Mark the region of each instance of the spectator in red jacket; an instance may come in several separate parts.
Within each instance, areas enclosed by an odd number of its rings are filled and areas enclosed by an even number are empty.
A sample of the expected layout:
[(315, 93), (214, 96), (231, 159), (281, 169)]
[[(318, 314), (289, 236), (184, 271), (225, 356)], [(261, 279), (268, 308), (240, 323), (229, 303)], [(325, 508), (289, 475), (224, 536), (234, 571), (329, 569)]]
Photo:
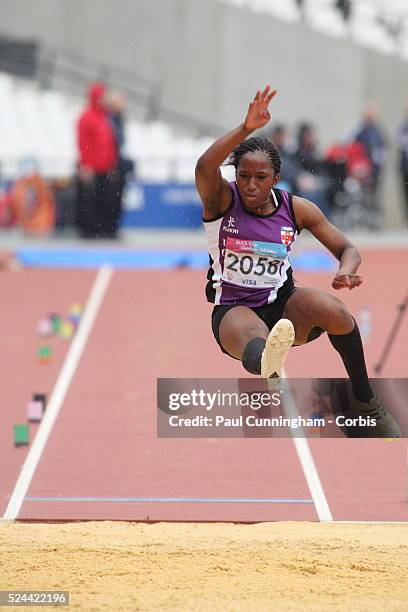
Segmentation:
[(80, 117), (77, 128), (79, 157), (78, 168), (78, 190), (77, 225), (82, 236), (87, 238), (114, 237), (116, 230), (112, 218), (113, 201), (116, 187), (117, 177), (118, 151), (114, 132), (104, 101), (106, 89), (102, 83), (94, 83), (89, 90), (89, 106)]

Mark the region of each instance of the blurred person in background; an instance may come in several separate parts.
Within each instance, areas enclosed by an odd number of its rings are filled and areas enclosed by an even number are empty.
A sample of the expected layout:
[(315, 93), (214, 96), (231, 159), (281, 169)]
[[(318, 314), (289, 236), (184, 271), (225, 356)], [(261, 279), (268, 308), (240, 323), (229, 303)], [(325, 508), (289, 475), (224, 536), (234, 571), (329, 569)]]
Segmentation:
[(295, 180), (296, 176), (296, 169), (292, 159), (292, 153), (288, 144), (288, 132), (287, 127), (283, 124), (276, 124), (272, 129), (269, 136), (279, 150), (282, 166), (280, 177), (280, 183), (282, 187), (290, 192), (294, 191)]
[(317, 140), (314, 126), (308, 123), (301, 123), (298, 129), (297, 136), (297, 145), (292, 157), (292, 161), (294, 165), (296, 174), (294, 185), (294, 193), (298, 196), (313, 200), (325, 215), (329, 216), (327, 195), (326, 194), (328, 181), (325, 175), (325, 165), (323, 160), (319, 154), (317, 148)]
[(6, 184), (0, 182), (0, 228), (11, 228), (14, 224), (14, 220), (10, 190)]
[(361, 121), (352, 135), (351, 141), (361, 144), (371, 164), (371, 171), (366, 182), (365, 189), (370, 193), (371, 199), (371, 209), (369, 218), (370, 222), (370, 229), (379, 229), (381, 225), (382, 217), (381, 205), (378, 193), (379, 182), (382, 176), (382, 170), (385, 163), (387, 150), (386, 141), (383, 131), (378, 121), (378, 106), (376, 102), (372, 101), (367, 104), (364, 109)]
[(399, 168), (401, 175), (405, 205), (406, 218), (408, 221), (408, 105), (405, 112), (405, 113), (397, 128), (396, 135), (396, 144), (399, 151)]
[(126, 157), (124, 153), (125, 135), (124, 117), (125, 103), (124, 97), (119, 92), (113, 91), (106, 96), (106, 105), (109, 118), (112, 124), (116, 143), (118, 160), (116, 174), (116, 182), (113, 199), (113, 203), (110, 233), (110, 238), (116, 238), (122, 211), (122, 205), (123, 193), (127, 179), (134, 171), (134, 162)]
[[(328, 148), (325, 157), (325, 167), (329, 182), (327, 190), (327, 197), (329, 209), (330, 209), (333, 222), (333, 215), (336, 215), (337, 209), (342, 210), (340, 203), (341, 203), (345, 187), (345, 182), (348, 175), (347, 169), (348, 159), (348, 154), (346, 145), (339, 143), (335, 143)], [(337, 218), (335, 225), (338, 225)]]
[(77, 224), (78, 228), (82, 238), (100, 238), (111, 237), (116, 230), (115, 192), (117, 180), (118, 150), (114, 129), (107, 111), (105, 99), (106, 89), (103, 83), (93, 83), (89, 89), (89, 104), (79, 119), (77, 127), (79, 162), (78, 160)]
[(54, 229), (56, 217), (55, 205), (53, 193), (47, 181), (40, 175), (37, 163), (34, 159), (26, 159), (22, 163), (19, 169), (20, 176), (15, 182), (10, 191), (10, 202), (13, 221), (28, 234), (40, 236), (50, 234)]
[(378, 182), (381, 177), (381, 172), (386, 159), (386, 140), (381, 127), (378, 121), (378, 106), (376, 102), (369, 102), (364, 109), (362, 119), (354, 134), (353, 141), (360, 142), (363, 146), (367, 155), (371, 162), (372, 166), (372, 171), (371, 178), (373, 191), (377, 191)]
[(354, 141), (350, 142), (338, 142), (330, 146), (326, 153), (325, 160), (325, 168), (329, 182), (327, 192), (332, 221), (339, 227), (346, 229), (350, 229), (356, 226), (363, 227), (370, 227), (372, 198), (370, 190), (372, 170), (372, 164), (361, 142)]

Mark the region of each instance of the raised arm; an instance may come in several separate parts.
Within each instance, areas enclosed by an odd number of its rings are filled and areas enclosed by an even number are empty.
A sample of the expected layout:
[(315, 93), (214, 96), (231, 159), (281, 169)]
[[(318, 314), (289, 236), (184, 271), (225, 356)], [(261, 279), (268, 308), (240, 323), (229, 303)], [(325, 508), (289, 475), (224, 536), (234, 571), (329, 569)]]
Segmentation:
[(315, 204), (299, 197), (293, 197), (293, 205), (297, 223), (300, 229), (304, 228), (308, 230), (336, 257), (339, 262), (339, 268), (335, 277), (332, 282), (332, 287), (335, 289), (347, 288), (352, 289), (362, 284), (362, 277), (356, 273), (361, 262), (361, 257), (358, 250), (325, 216)]
[(276, 90), (271, 91), (268, 85), (263, 91), (258, 90), (248, 109), (244, 122), (236, 128), (220, 138), (209, 147), (197, 161), (195, 173), (197, 190), (203, 203), (203, 211), (204, 219), (212, 219), (218, 217), (226, 211), (231, 203), (232, 195), (229, 183), (222, 177), (220, 167), (233, 150), (237, 146), (255, 130), (264, 126), (268, 123), (270, 116), (268, 109), (269, 103), (276, 94)]

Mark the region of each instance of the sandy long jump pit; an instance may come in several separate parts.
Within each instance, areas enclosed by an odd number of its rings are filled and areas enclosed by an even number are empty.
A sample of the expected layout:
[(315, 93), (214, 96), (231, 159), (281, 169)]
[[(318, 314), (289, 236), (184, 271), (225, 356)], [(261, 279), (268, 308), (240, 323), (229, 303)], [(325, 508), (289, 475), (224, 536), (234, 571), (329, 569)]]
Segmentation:
[(0, 526), (0, 590), (66, 590), (70, 592), (70, 609), (148, 611), (152, 610), (287, 611), (404, 611), (408, 610), (408, 524), (336, 524), (287, 522), (246, 525), (233, 524), (167, 523), (148, 524), (113, 522), (86, 522), (61, 524), (4, 524)]

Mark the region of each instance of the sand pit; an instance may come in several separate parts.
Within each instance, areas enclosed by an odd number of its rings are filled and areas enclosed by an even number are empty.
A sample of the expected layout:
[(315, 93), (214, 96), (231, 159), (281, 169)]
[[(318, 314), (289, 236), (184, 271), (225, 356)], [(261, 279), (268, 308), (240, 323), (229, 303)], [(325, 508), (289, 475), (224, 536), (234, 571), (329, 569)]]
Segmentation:
[(357, 525), (305, 523), (266, 523), (251, 525), (213, 524), (139, 524), (107, 522), (63, 524), (4, 524), (0, 526), (0, 589), (5, 590), (70, 590), (70, 608), (82, 610), (155, 610), (284, 611), (288, 610), (317, 611), (406, 611), (408, 604), (408, 525)]

